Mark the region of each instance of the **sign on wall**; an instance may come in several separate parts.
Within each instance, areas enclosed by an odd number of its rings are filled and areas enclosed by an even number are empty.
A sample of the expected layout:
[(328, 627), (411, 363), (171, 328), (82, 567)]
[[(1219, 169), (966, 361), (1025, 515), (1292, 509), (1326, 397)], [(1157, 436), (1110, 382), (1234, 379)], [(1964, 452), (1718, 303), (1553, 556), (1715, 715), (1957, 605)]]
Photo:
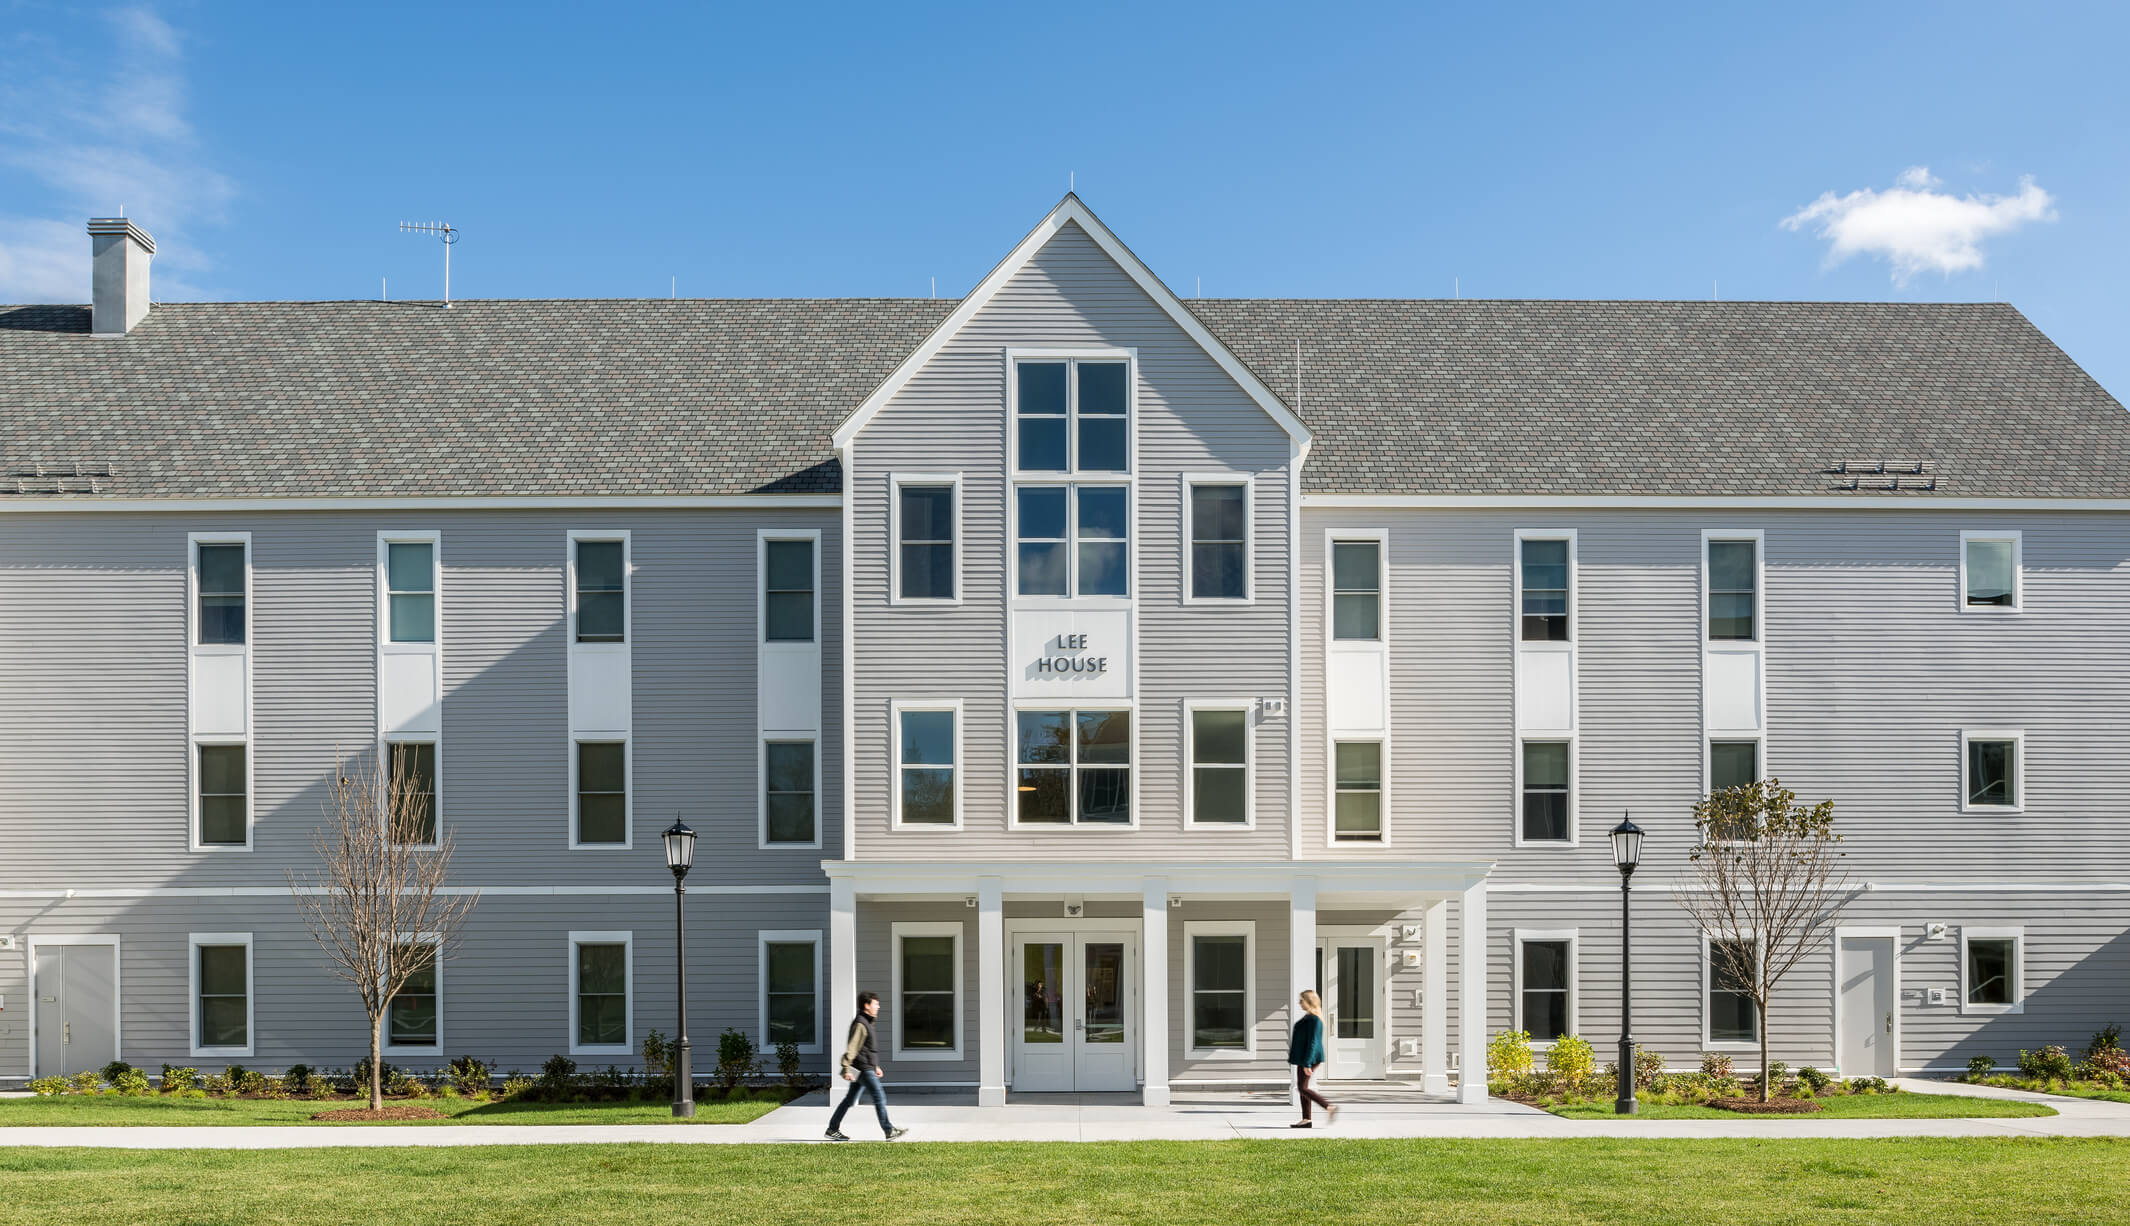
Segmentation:
[(1010, 666), (1015, 695), (1057, 694), (1093, 698), (1131, 697), (1131, 613), (1124, 610), (1076, 611), (1017, 610), (1013, 617), (1013, 640)]

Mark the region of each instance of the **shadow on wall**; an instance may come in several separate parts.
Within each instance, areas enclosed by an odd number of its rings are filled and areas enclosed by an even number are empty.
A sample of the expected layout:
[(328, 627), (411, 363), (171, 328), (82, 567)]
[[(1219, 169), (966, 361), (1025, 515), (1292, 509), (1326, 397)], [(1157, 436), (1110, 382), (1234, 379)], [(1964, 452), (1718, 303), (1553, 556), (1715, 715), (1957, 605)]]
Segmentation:
[[(2096, 1033), (2112, 1024), (2130, 1025), (2130, 930), (2130, 907), (2119, 901), (2102, 914), (2111, 914), (2116, 935), (2094, 951), (2061, 970), (2025, 995), (2021, 1013), (1988, 1016), (1970, 1035), (1953, 1046), (1944, 1062), (1962, 1068), (1974, 1056), (1989, 1056), (2002, 1069), (2016, 1066), (2018, 1053), (2051, 1044), (2061, 1045), (2076, 1059)], [(2028, 924), (2022, 956), (2031, 959), (2038, 939), (2044, 951), (2053, 934)], [(2031, 986), (2036, 972), (2029, 965), (2022, 975)]]

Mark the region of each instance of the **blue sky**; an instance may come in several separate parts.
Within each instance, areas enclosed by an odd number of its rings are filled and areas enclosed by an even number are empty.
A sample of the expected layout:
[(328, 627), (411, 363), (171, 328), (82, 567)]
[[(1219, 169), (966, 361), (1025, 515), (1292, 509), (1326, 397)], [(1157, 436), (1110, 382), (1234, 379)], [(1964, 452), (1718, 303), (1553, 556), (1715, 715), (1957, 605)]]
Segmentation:
[(459, 297), (746, 295), (955, 295), (967, 289), (1075, 180), (1082, 195), (1179, 293), (1213, 296), (1390, 296), (2010, 300), (2120, 397), (2130, 385), (2130, 92), (2120, 87), (2130, 11), (2121, 5), (1561, 6), (652, 6), (344, 6), (165, 3), (129, 8), (0, 1), (0, 302), (87, 298), (86, 216), (125, 210), (158, 236), (158, 298), (320, 298), (437, 296), (441, 269), (435, 243), (395, 232), (398, 220), (444, 218), (465, 231), (452, 268)]

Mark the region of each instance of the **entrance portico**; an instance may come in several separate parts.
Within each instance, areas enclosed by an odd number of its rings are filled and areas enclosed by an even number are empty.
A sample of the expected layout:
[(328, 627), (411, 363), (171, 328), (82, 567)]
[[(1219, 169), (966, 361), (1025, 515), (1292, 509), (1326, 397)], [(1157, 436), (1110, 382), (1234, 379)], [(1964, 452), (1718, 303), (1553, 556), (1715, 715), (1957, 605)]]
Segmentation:
[[(1484, 1102), (1486, 861), (1373, 861), (1369, 862), (997, 862), (825, 861), (830, 887), (830, 1017), (841, 1017), (860, 988), (861, 949), (867, 986), (884, 991), (885, 1055), (909, 1083), (974, 1087), (980, 1105), (1003, 1105), (1007, 1092), (1139, 1090), (1148, 1105), (1169, 1104), (1172, 1086), (1264, 1086), (1287, 1077), (1284, 1036), (1302, 986), (1322, 990), (1333, 1016), (1327, 1047), (1334, 1078), (1415, 1078), (1425, 1094), (1450, 1093), (1449, 975), (1458, 974), (1457, 1069), (1481, 1071), (1458, 1081), (1459, 1102)], [(1451, 904), (1458, 908), (1456, 945), (1450, 943)]]

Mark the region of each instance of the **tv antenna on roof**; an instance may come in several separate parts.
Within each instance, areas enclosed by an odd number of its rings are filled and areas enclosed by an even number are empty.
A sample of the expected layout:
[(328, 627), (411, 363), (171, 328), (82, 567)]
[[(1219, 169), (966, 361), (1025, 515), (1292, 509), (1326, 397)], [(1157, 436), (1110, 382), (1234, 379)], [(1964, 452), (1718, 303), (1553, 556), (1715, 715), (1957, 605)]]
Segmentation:
[(448, 223), (438, 222), (412, 223), (402, 221), (399, 226), (400, 232), (436, 234), (444, 245), (444, 286), (443, 305), (446, 310), (450, 308), (449, 284), (451, 247), (458, 241), (458, 231)]

